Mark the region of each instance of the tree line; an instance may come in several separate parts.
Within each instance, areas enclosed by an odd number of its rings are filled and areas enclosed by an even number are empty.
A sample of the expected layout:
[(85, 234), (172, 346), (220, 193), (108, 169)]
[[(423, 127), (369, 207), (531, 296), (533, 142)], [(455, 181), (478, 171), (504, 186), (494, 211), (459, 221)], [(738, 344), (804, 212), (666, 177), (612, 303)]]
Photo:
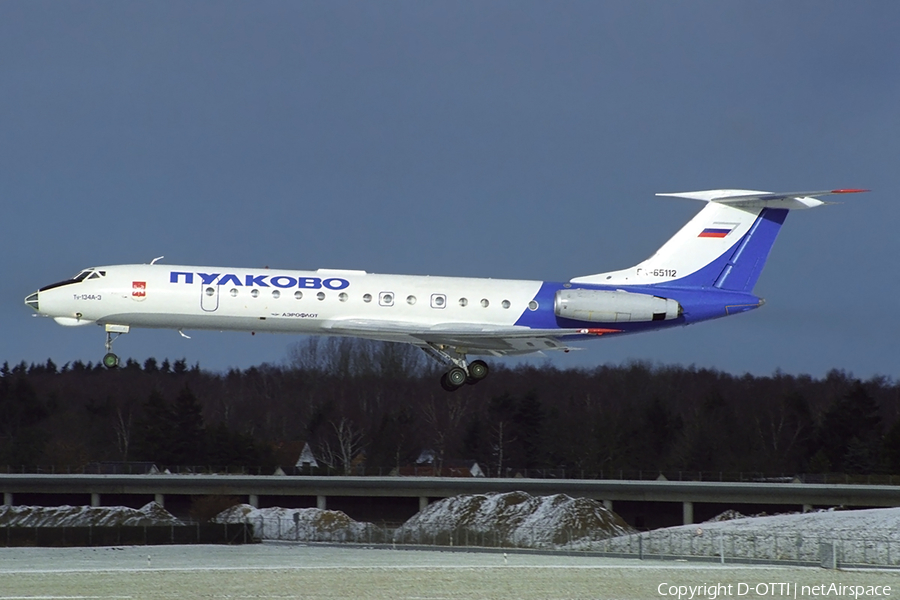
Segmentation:
[(900, 385), (885, 377), (860, 380), (838, 369), (821, 378), (777, 372), (770, 376), (733, 375), (709, 369), (636, 363), (581, 369), (493, 364), (491, 375), (481, 383), (448, 394), (436, 383), (442, 368), (412, 346), (340, 338), (312, 338), (294, 345), (283, 365), (268, 364), (216, 373), (178, 361), (127, 361), (120, 369), (108, 370), (96, 363), (4, 365), (0, 369), (0, 468), (48, 465), (78, 469), (95, 462), (149, 461), (159, 466), (196, 465), (257, 468), (264, 472), (293, 466), (307, 442), (319, 463), (337, 473), (384, 473), (413, 464), (427, 450), (438, 474), (460, 459), (475, 462), (492, 474), (508, 475), (527, 469), (554, 469), (587, 477), (624, 472), (712, 471), (716, 472), (900, 474)]

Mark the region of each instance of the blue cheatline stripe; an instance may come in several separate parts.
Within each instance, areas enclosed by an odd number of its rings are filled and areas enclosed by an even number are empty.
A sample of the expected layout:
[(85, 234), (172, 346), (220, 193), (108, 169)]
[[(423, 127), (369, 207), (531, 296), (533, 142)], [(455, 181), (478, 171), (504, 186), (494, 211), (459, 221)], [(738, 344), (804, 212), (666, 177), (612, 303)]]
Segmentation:
[[(699, 322), (753, 309), (761, 305), (759, 298), (749, 293), (717, 289), (713, 287), (695, 288), (680, 286), (668, 287), (661, 284), (657, 285), (612, 286), (594, 285), (580, 285), (576, 287), (585, 289), (620, 290), (636, 293), (651, 294), (676, 300), (684, 309), (684, 316), (668, 321), (659, 321), (608, 324), (610, 328), (620, 329), (624, 333), (628, 333), (665, 328)], [(604, 324), (571, 320), (557, 317), (554, 312), (554, 301), (556, 292), (561, 289), (566, 289), (566, 283), (544, 282), (535, 298), (540, 305), (537, 311), (525, 310), (514, 325), (540, 329), (605, 327)]]

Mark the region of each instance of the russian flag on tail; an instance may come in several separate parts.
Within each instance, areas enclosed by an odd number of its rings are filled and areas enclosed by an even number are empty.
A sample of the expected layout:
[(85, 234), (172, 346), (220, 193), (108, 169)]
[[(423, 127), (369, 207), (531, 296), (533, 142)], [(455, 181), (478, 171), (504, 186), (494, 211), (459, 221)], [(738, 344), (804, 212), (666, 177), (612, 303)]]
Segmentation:
[(724, 238), (732, 231), (733, 227), (731, 228), (706, 228), (702, 230), (698, 237), (703, 238)]

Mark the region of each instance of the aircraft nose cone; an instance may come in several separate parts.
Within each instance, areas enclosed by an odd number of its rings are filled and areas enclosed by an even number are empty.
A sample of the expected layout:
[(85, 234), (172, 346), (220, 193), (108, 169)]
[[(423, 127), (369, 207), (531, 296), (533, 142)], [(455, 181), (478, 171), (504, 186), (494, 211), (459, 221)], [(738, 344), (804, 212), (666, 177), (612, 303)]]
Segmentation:
[(35, 311), (40, 312), (39, 303), (39, 297), (38, 292), (35, 292), (26, 297), (25, 304), (29, 306), (35, 310)]

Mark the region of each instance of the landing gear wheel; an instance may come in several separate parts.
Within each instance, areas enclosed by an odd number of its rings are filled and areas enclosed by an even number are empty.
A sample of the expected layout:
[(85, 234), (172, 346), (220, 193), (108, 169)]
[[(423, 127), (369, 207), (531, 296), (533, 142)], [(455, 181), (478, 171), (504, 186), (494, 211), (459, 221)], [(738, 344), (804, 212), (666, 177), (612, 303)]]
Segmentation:
[(481, 360), (476, 360), (469, 364), (468, 368), (469, 374), (467, 383), (475, 384), (488, 376), (489, 370), (488, 364)]
[(440, 379), (440, 383), (443, 389), (448, 392), (452, 392), (456, 391), (459, 387), (452, 384), (448, 381), (447, 373), (444, 373)]
[(446, 379), (448, 383), (456, 387), (464, 385), (468, 377), (467, 371), (459, 367), (452, 367), (446, 374)]
[(113, 369), (117, 367), (119, 363), (119, 359), (117, 355), (110, 352), (105, 354), (102, 360), (104, 366), (109, 369)]

